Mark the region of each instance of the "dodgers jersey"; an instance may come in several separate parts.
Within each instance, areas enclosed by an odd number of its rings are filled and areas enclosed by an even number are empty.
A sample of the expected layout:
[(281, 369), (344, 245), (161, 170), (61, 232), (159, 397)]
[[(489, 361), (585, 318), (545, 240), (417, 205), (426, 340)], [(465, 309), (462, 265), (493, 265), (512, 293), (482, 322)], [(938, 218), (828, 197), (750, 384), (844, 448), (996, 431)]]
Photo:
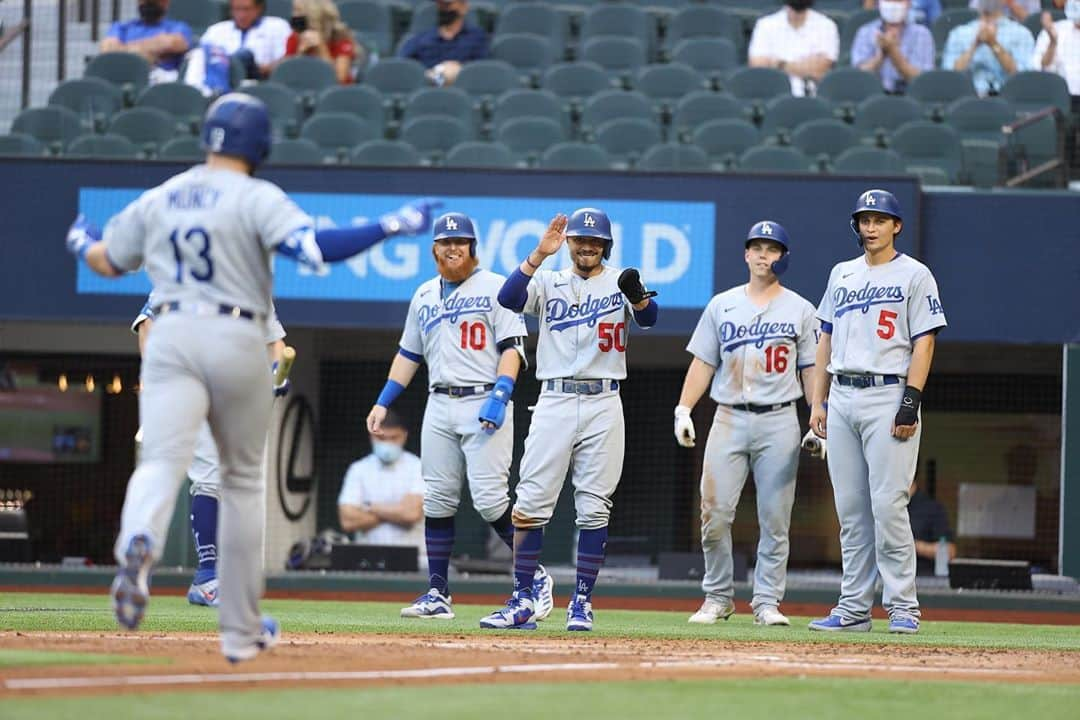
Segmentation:
[(617, 285), (620, 269), (604, 266), (602, 272), (590, 278), (583, 278), (569, 268), (558, 271), (538, 270), (528, 285), (528, 293), (523, 312), (539, 318), (539, 330), (536, 377), (540, 380), (561, 378), (588, 379), (624, 379), (626, 375), (626, 353), (632, 308)]
[(271, 251), (295, 232), (315, 226), (312, 220), (275, 184), (236, 172), (199, 165), (146, 192), (110, 220), (104, 229), (107, 257), (114, 266), (129, 271), (144, 265), (153, 285), (157, 303), (176, 301), (203, 302), (236, 306), (264, 315), (271, 311), (272, 281)]
[(906, 376), (910, 364), (914, 339), (947, 325), (935, 280), (928, 267), (901, 252), (891, 262), (871, 267), (862, 256), (837, 264), (831, 272), (827, 288), (817, 311), (823, 331), (831, 333), (831, 357), (827, 370), (832, 374), (889, 374)]
[[(497, 295), (505, 280), (504, 276), (479, 268), (443, 299), (442, 294), (443, 280), (438, 276), (421, 284), (412, 298), (400, 344), (401, 349), (423, 357), (428, 367), (428, 386), (464, 386), (489, 384), (494, 382), (501, 353), (497, 345), (506, 340), (528, 336), (523, 317), (499, 305)], [(523, 344), (518, 344), (518, 351), (523, 353)]]
[(715, 295), (705, 308), (686, 349), (697, 358), (717, 369), (712, 380), (710, 397), (718, 403), (728, 405), (748, 404), (771, 405), (795, 400), (804, 395), (797, 371), (815, 365), (817, 326), (813, 305), (796, 293), (785, 288), (767, 306), (759, 307), (747, 296), (745, 284)]
[[(271, 300), (270, 311), (267, 319), (266, 332), (266, 343), (271, 344), (286, 337), (286, 332), (276, 313), (276, 309)], [(153, 308), (159, 304), (156, 300), (153, 291), (148, 296), (146, 302), (131, 325), (131, 332), (137, 334), (139, 325), (146, 319), (155, 320)]]

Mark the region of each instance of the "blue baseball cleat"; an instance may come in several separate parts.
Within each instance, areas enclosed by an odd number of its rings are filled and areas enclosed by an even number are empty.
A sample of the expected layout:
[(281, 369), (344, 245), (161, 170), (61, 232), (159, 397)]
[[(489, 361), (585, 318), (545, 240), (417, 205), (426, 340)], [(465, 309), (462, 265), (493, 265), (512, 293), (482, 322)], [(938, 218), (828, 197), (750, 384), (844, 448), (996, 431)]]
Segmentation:
[(195, 605), (209, 607), (219, 607), (219, 584), (216, 577), (201, 583), (192, 583), (187, 594), (187, 599), (190, 604)]
[(828, 617), (810, 622), (808, 626), (810, 630), (815, 631), (838, 632), (868, 632), (871, 630), (872, 620), (868, 618), (862, 620), (848, 621), (839, 616), (831, 613)]
[(898, 614), (890, 619), (888, 631), (895, 634), (916, 634), (919, 632), (920, 624), (918, 619), (913, 616), (905, 614)]
[(125, 555), (125, 563), (118, 571), (111, 587), (112, 606), (117, 622), (122, 626), (130, 630), (136, 630), (142, 620), (149, 601), (148, 577), (153, 562), (150, 539), (145, 535), (139, 533), (130, 540)]
[(225, 654), (226, 659), (231, 663), (235, 664), (241, 661), (254, 659), (259, 653), (270, 650), (280, 641), (280, 627), (276, 620), (269, 616), (264, 615), (261, 619), (261, 632), (257, 640), (246, 649)]
[(428, 592), (420, 596), (410, 605), (401, 609), (400, 616), (404, 618), (438, 619), (447, 620), (454, 619), (455, 615), (452, 608), (452, 598), (448, 595), (444, 595), (436, 588), (431, 588)]
[(593, 627), (593, 615), (591, 603), (587, 600), (585, 595), (576, 595), (574, 599), (569, 603), (567, 611), (567, 624), (566, 629), (569, 631), (592, 631)]
[(488, 615), (480, 620), (480, 627), (484, 629), (502, 629), (535, 630), (537, 626), (534, 619), (535, 613), (533, 599), (521, 591), (515, 591), (504, 607)]

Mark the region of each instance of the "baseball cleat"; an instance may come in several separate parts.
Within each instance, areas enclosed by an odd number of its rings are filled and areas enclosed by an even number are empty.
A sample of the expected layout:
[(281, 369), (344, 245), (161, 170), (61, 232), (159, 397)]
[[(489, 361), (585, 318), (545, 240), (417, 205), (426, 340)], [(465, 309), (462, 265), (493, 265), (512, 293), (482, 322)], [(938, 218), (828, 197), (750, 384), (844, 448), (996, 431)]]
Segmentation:
[(438, 619), (449, 620), (455, 617), (452, 607), (452, 598), (448, 595), (444, 596), (436, 588), (432, 588), (425, 594), (420, 596), (410, 605), (401, 609), (400, 616), (404, 618)]
[(789, 626), (790, 622), (788, 618), (781, 613), (776, 606), (764, 606), (755, 613), (754, 624), (762, 626)]
[(891, 618), (888, 629), (889, 633), (900, 634), (916, 634), (919, 632), (920, 624), (918, 619), (913, 616), (904, 614), (905, 615), (897, 615)]
[(241, 651), (225, 653), (226, 659), (231, 663), (237, 663), (241, 661), (254, 659), (259, 653), (270, 650), (280, 641), (280, 627), (276, 620), (269, 616), (264, 615), (261, 619), (261, 631), (259, 637), (253, 644)]
[(213, 578), (203, 583), (192, 583), (188, 590), (187, 597), (189, 604), (210, 607), (219, 607), (219, 601), (218, 595), (219, 585), (217, 578)]
[(569, 631), (592, 631), (593, 627), (593, 614), (591, 604), (584, 595), (578, 595), (568, 604), (567, 615), (567, 624), (566, 629)]
[(729, 601), (718, 601), (710, 598), (706, 598), (700, 609), (689, 618), (688, 622), (694, 624), (714, 624), (719, 620), (727, 620), (735, 611), (734, 605)]
[(532, 598), (527, 595), (522, 595), (520, 591), (515, 591), (504, 607), (488, 615), (480, 620), (480, 627), (484, 629), (508, 629), (535, 630), (537, 626), (534, 620), (534, 603)]
[(838, 632), (869, 632), (873, 623), (869, 617), (862, 620), (848, 621), (839, 616), (831, 613), (828, 617), (813, 621), (809, 623), (808, 628), (813, 631)]
[(532, 587), (532, 592), (535, 607), (534, 616), (534, 621), (542, 621), (548, 617), (552, 611), (554, 606), (553, 591), (554, 581), (542, 565), (538, 565)]
[(133, 631), (140, 624), (149, 601), (148, 577), (153, 562), (150, 539), (145, 534), (138, 534), (130, 540), (125, 555), (125, 563), (118, 571), (111, 588), (112, 605), (115, 617), (120, 625)]

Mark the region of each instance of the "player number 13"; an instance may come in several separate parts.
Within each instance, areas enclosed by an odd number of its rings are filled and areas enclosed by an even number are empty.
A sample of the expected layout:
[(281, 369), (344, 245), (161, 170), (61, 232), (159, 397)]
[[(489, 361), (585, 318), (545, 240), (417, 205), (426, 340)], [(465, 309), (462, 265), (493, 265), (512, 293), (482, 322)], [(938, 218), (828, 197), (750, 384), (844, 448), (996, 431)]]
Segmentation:
[(169, 236), (177, 266), (175, 279), (178, 283), (183, 281), (185, 250), (189, 249), (195, 252), (195, 257), (198, 261), (197, 265), (191, 262), (188, 272), (193, 279), (200, 282), (209, 282), (213, 276), (214, 267), (210, 256), (211, 242), (209, 234), (203, 229), (199, 227), (189, 228), (182, 236), (179, 229), (174, 230)]

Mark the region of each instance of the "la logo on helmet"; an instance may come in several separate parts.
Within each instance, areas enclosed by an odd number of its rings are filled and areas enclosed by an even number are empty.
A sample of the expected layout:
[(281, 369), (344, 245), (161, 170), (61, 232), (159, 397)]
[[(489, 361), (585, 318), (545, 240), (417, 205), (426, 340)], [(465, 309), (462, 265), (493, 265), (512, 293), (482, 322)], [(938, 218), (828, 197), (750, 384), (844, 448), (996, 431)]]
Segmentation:
[(595, 220), (590, 214), (586, 214), (584, 219), (583, 224), (588, 227), (593, 227), (597, 224)]
[(872, 206), (876, 205), (876, 198), (871, 192), (867, 192), (864, 197), (864, 203), (867, 205)]
[(446, 226), (448, 230), (454, 230), (458, 229), (457, 222), (452, 218), (448, 218), (446, 222)]
[(763, 235), (772, 235), (773, 233), (770, 223), (763, 223), (761, 231)]
[(224, 145), (226, 134), (224, 128), (217, 127), (211, 129), (210, 136), (210, 147), (213, 152), (220, 152)]

